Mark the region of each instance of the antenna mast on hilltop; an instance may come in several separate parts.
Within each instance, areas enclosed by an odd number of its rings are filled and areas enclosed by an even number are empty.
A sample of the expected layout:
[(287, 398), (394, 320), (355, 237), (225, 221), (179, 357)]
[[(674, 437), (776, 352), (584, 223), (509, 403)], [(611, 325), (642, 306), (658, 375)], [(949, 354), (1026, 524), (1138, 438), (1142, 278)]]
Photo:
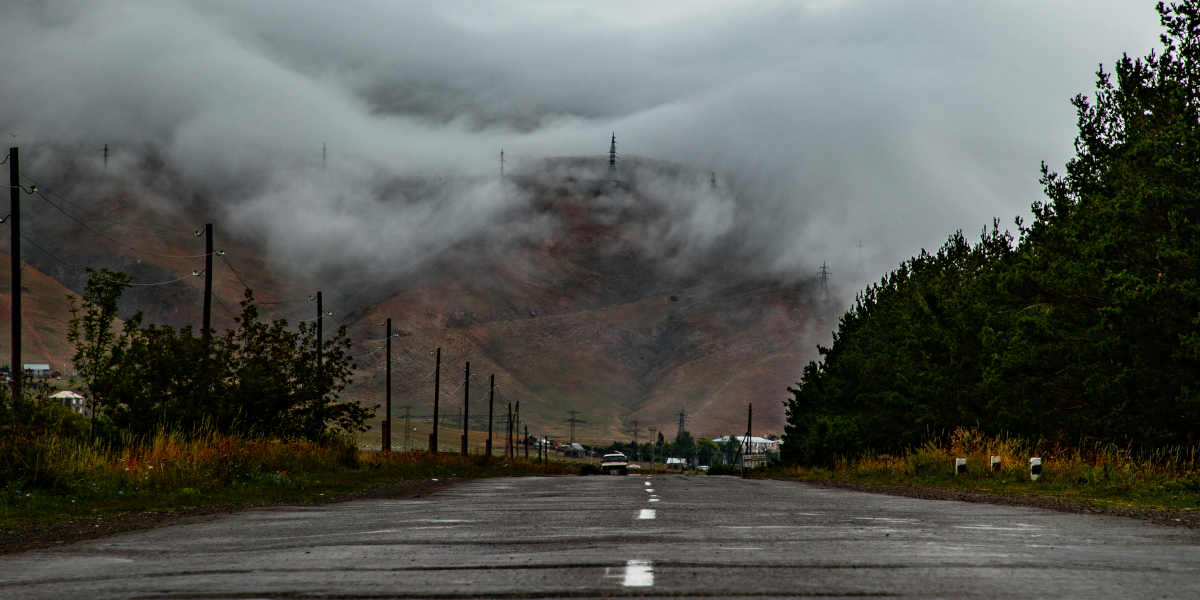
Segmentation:
[(500, 150), (500, 156), (499, 160), (500, 164), (500, 176), (503, 180), (504, 174), (504, 166), (505, 160), (503, 147)]
[(823, 295), (826, 298), (828, 298), (828, 280), (831, 273), (826, 262), (823, 263), (819, 271), (819, 278)]
[(677, 434), (676, 438), (678, 439), (686, 429), (686, 414), (685, 410), (681, 407), (679, 414), (679, 422), (678, 427)]
[(616, 168), (616, 164), (617, 156), (615, 136), (615, 130), (612, 134), (609, 153), (609, 168), (610, 172), (615, 172)]

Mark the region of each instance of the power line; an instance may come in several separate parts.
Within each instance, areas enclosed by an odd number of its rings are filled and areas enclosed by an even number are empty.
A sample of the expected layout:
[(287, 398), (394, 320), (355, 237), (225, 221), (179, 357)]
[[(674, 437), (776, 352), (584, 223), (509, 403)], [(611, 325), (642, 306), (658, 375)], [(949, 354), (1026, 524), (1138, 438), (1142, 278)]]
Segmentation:
[(20, 234), (20, 238), (31, 245), (36, 249), (40, 251), (54, 260), (66, 266), (79, 270), (85, 270), (90, 267), (85, 265), (74, 263), (60, 257), (59, 256), (43, 247), (28, 236), (22, 233)]
[[(54, 260), (66, 266), (79, 270), (85, 270), (93, 267), (72, 262), (60, 257), (39, 244), (25, 234), (21, 234), (20, 238), (31, 245), (36, 249), (45, 254)], [(188, 275), (182, 276), (178, 278), (167, 281), (153, 282), (133, 282), (126, 284), (130, 286), (147, 287), (165, 285), (185, 280), (189, 277), (199, 276), (203, 272), (199, 271), (193, 271)]]
[(199, 270), (194, 270), (189, 275), (166, 281), (147, 283), (129, 283), (130, 286), (143, 287), (149, 287), (166, 285), (182, 281), (190, 277), (197, 277), (203, 274), (203, 272)]
[[(208, 257), (209, 253), (203, 253), (183, 255), (170, 254), (141, 251), (106, 233), (95, 228), (85, 220), (73, 214), (51, 199), (50, 195), (56, 197), (60, 202), (78, 207), (79, 205), (60, 194), (42, 189), (32, 183), (28, 193), (38, 197), (69, 219), (93, 234), (109, 241), (119, 248), (131, 251), (135, 258), (143, 260), (145, 256), (160, 258), (176, 258), (180, 259), (201, 258)], [(213, 253), (221, 256), (225, 251), (219, 250)]]
[(238, 280), (243, 285), (244, 289), (253, 289), (245, 280), (240, 274), (232, 265), (224, 253), (221, 253), (218, 255), (225, 264), (235, 276)]

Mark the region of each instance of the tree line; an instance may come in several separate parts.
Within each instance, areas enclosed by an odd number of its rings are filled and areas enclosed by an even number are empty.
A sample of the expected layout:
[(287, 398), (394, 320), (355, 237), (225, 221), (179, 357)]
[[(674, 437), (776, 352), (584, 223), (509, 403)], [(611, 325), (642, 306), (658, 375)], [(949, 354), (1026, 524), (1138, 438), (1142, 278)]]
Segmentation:
[(317, 345), (316, 323), (300, 323), (292, 330), (286, 320), (262, 321), (251, 290), (246, 289), (236, 327), (219, 334), (194, 331), (191, 326), (179, 328), (144, 323), (140, 311), (117, 326), (119, 299), (131, 281), (129, 275), (104, 269), (91, 271), (81, 298), (72, 298), (72, 315), (67, 334), (76, 351), (72, 361), (87, 390), (93, 435), (112, 439), (127, 434), (146, 436), (161, 430), (181, 432), (212, 431), (237, 435), (319, 440), (339, 432), (363, 431), (373, 411), (352, 402), (338, 402), (339, 394), (350, 381), (355, 367), (349, 356), (350, 341), (344, 325)]
[(956, 232), (935, 252), (922, 251), (859, 293), (852, 307), (840, 319), (830, 347), (819, 347), (820, 359), (805, 366), (800, 381), (790, 389), (782, 457), (790, 462), (823, 463), (867, 451), (891, 452), (917, 446), (965, 424), (992, 435), (1011, 435), (1063, 445), (1113, 443), (1142, 449), (1198, 443), (1200, 431), (1200, 0), (1157, 5), (1164, 30), (1161, 49), (1142, 58), (1121, 57), (1112, 73), (1099, 69), (1094, 98), (1080, 94), (1073, 99), (1077, 120), (1076, 154), (1059, 174), (1042, 165), (1041, 181), (1047, 198), (1032, 205), (1032, 223), (1016, 222), (1016, 236), (993, 223), (974, 241)]

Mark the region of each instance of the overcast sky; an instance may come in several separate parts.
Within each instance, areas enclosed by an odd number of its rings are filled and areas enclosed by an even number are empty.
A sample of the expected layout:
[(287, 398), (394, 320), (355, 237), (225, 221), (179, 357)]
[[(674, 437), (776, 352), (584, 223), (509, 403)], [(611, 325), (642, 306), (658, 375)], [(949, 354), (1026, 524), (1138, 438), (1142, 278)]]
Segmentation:
[[(480, 228), (496, 190), (487, 186), (455, 191), (451, 212), (436, 220), (380, 209), (379, 181), (386, 174), (475, 175), (493, 171), (502, 145), (515, 170), (546, 156), (605, 154), (613, 130), (622, 153), (680, 162), (736, 185), (740, 216), (765, 250), (761, 260), (779, 272), (812, 273), (825, 260), (841, 282), (870, 280), (923, 247), (936, 248), (956, 228), (974, 234), (994, 216), (1008, 223), (1040, 197), (1037, 168), (1042, 159), (1058, 170), (1070, 156), (1075, 122), (1070, 96), (1092, 90), (1097, 64), (1111, 65), (1124, 52), (1141, 56), (1158, 45), (1159, 24), (1151, 0), (962, 1), (888, 0), (525, 2), (472, 0), (431, 2), (295, 0), (16, 1), (7, 3), (0, 29), (0, 122), (9, 142), (43, 154), (31, 166), (53, 185), (56, 162), (48, 147), (152, 146), (161, 150), (186, 182), (225, 181), (244, 193), (230, 200), (232, 213), (278, 237), (301, 231), (319, 248), (352, 231), (383, 243), (385, 253), (411, 251), (412, 244), (393, 240), (430, 234), (429, 222)], [(324, 142), (329, 145), (331, 175), (311, 176)], [(444, 205), (412, 202), (417, 211)]]

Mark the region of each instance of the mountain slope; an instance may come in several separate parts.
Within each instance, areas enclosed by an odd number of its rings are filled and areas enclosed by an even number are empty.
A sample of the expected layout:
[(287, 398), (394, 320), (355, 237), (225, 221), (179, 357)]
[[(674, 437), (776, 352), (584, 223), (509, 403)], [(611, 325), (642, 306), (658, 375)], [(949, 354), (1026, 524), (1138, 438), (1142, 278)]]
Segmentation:
[[(42, 329), (54, 363), (70, 355), (65, 346), (66, 303), (51, 301), (83, 286), (82, 264), (130, 271), (137, 282), (173, 282), (130, 289), (122, 306), (123, 316), (142, 309), (150, 322), (199, 326), (203, 278), (189, 275), (203, 268), (203, 240), (190, 234), (206, 222), (216, 223), (215, 292), (214, 325), (230, 327), (245, 286), (251, 286), (266, 316), (308, 321), (317, 313), (309, 298), (317, 288), (325, 291), (328, 330), (347, 325), (359, 371), (346, 397), (373, 405), (383, 400), (383, 321), (390, 316), (400, 337), (393, 341), (393, 401), (421, 419), (431, 415), (433, 350), (442, 348), (442, 414), (453, 419), (461, 408), (464, 361), (471, 361), (472, 427), (485, 430), (488, 374), (496, 374), (498, 416), (507, 402), (521, 402), (521, 415), (534, 432), (566, 437), (571, 411), (577, 411), (576, 438), (595, 442), (629, 437), (635, 421), (643, 439), (649, 426), (674, 437), (681, 410), (695, 436), (744, 432), (747, 404), (754, 403), (755, 433), (781, 432), (785, 392), (824, 334), (809, 280), (780, 278), (758, 269), (745, 234), (721, 223), (733, 212), (702, 214), (714, 206), (735, 212), (740, 200), (710, 184), (707, 177), (667, 163), (630, 161), (619, 178), (589, 159), (557, 159), (491, 186), (503, 201), (486, 226), (452, 240), (417, 260), (387, 255), (368, 265), (348, 260), (308, 268), (272, 240), (209, 202), (163, 207), (121, 190), (75, 205), (77, 220), (39, 216), (40, 246), (53, 241), (54, 255), (29, 250), (26, 260), (55, 274), (66, 287), (30, 277), (29, 306), (46, 306)], [(399, 181), (393, 185), (413, 198), (428, 184)], [(697, 235), (694, 222), (719, 224), (716, 235)], [(122, 220), (103, 220), (115, 202), (121, 205)]]

